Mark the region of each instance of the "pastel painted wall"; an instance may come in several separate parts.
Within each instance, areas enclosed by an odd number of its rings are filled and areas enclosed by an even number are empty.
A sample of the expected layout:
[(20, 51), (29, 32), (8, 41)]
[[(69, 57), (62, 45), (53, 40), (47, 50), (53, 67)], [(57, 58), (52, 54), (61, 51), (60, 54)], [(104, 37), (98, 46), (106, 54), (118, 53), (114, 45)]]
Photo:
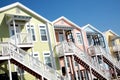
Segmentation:
[[(23, 15), (30, 16), (32, 17), (30, 21), (30, 25), (31, 23), (34, 27), (35, 35), (36, 39), (37, 40), (33, 42), (33, 52), (37, 52), (39, 53), (39, 60), (43, 62), (44, 64), (44, 58), (43, 53), (46, 52), (50, 52), (49, 43), (49, 41), (48, 40), (43, 42), (44, 41), (41, 41), (40, 31), (39, 26), (44, 24), (45, 26), (46, 24), (46, 22), (45, 21), (41, 19), (29, 12), (25, 10), (18, 7), (14, 7), (14, 8), (9, 9), (2, 12), (0, 12), (0, 42), (4, 42), (9, 41), (10, 38), (9, 29), (8, 25), (6, 23), (5, 14), (10, 14)], [(50, 35), (51, 42), (52, 48), (52, 50), (55, 45), (55, 39), (54, 30), (53, 26), (49, 23), (48, 22), (48, 26), (45, 27), (49, 27), (48, 28)], [(23, 24), (19, 27), (21, 27), (21, 33), (27, 33), (26, 26), (27, 23)], [(25, 76), (25, 80), (30, 79), (27, 77), (32, 77), (28, 75), (31, 75), (26, 72), (24, 78)], [(29, 53), (31, 53), (32, 51), (31, 47), (29, 50), (26, 51)], [(12, 71), (15, 71), (14, 66), (15, 65), (11, 65), (12, 67)], [(15, 10), (18, 10), (18, 8), (20, 13), (19, 14), (15, 12), (17, 11)], [(34, 78), (32, 75), (33, 79), (30, 80), (34, 80)], [(57, 55), (53, 54), (55, 58), (55, 56)]]
[[(105, 34), (106, 39), (110, 50), (112, 56), (114, 56), (113, 48), (113, 44), (112, 39), (117, 36), (118, 35), (116, 35), (110, 31), (107, 31)], [(117, 39), (114, 41), (115, 45), (120, 45), (120, 39)]]

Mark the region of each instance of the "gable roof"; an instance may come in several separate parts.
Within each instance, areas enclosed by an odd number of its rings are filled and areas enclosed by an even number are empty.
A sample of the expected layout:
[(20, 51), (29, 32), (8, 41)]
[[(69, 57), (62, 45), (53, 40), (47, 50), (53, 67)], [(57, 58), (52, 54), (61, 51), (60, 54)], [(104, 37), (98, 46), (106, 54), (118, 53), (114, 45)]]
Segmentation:
[(79, 29), (81, 29), (81, 27), (71, 21), (65, 17), (63, 16), (60, 17), (52, 22), (52, 24), (53, 24), (62, 19), (71, 24)]
[(46, 22), (49, 22), (50, 24), (50, 21), (40, 15), (28, 8), (22, 4), (18, 2), (11, 4), (4, 7), (0, 8), (0, 12), (5, 11), (12, 8), (16, 7), (20, 7), (21, 9), (25, 10), (34, 15), (40, 19), (41, 19)]
[(91, 25), (92, 24), (88, 24), (82, 27), (83, 30), (88, 27), (94, 30), (103, 35), (103, 33), (96, 28)]
[(108, 29), (110, 30), (105, 31), (105, 33), (108, 32), (110, 32), (117, 36), (120, 36), (118, 34), (113, 31), (114, 30)]

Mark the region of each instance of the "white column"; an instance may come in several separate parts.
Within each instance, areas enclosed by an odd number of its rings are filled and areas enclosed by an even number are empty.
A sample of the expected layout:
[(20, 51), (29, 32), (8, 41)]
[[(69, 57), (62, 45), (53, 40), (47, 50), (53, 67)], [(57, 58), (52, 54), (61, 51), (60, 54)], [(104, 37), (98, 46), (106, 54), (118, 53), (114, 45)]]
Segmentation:
[(64, 61), (66, 73), (66, 78), (67, 76), (69, 80), (70, 80), (69, 74), (67, 68), (68, 67), (67, 63), (67, 59), (65, 55), (64, 56)]
[(118, 78), (116, 70), (115, 65), (113, 65), (116, 78), (118, 80)]
[(83, 80), (82, 79), (80, 68), (80, 64), (78, 62), (78, 75), (79, 73), (78, 77), (79, 75), (79, 80)]
[(91, 67), (89, 67), (90, 69), (90, 80), (94, 80), (92, 78), (92, 72)]
[(78, 76), (75, 69), (75, 61), (73, 56), (72, 54), (72, 58), (73, 70), (74, 75), (75, 73), (76, 80), (78, 80)]
[(10, 60), (8, 60), (8, 64), (9, 72), (9, 79), (12, 80), (11, 68)]
[(15, 20), (13, 18), (13, 25), (15, 37), (15, 45), (17, 45), (17, 35), (16, 31)]

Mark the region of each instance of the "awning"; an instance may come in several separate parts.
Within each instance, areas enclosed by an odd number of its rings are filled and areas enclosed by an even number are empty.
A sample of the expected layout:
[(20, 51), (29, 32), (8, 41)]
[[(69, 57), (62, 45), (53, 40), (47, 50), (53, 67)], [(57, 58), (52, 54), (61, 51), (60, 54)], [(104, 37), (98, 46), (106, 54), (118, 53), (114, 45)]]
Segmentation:
[(13, 20), (17, 20), (20, 21), (18, 20), (28, 22), (31, 18), (31, 16), (18, 15), (10, 14), (6, 14), (6, 17), (7, 23), (11, 22)]
[(75, 29), (71, 26), (67, 26), (59, 25), (55, 25), (54, 28), (57, 29), (61, 29), (68, 30), (72, 30)]

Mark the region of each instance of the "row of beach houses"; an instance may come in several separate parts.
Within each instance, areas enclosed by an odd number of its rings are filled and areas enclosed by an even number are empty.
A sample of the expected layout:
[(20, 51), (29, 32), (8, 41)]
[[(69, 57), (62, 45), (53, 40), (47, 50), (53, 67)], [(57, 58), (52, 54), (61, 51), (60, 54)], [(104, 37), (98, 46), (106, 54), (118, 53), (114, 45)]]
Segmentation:
[(17, 2), (1, 8), (0, 9), (0, 80), (119, 80), (120, 78), (120, 36), (114, 32), (115, 31), (110, 30), (103, 32), (100, 31), (93, 26), (89, 24), (85, 25), (86, 26), (81, 27), (63, 16), (53, 21), (52, 22), (33, 11), (25, 6), (18, 2)]

